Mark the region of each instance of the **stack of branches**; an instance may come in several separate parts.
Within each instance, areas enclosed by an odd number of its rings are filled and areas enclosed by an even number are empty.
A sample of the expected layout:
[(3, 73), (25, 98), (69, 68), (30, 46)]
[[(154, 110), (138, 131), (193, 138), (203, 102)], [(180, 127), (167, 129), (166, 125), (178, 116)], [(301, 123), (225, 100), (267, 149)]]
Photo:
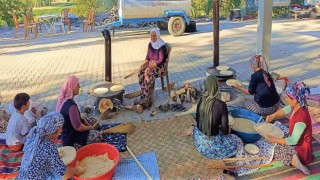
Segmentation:
[(180, 89), (176, 91), (172, 91), (170, 94), (170, 97), (172, 101), (177, 102), (175, 103), (180, 104), (184, 102), (189, 102), (196, 103), (196, 101), (200, 95), (200, 91), (194, 87), (189, 83), (188, 83), (183, 86), (184, 87), (178, 88)]

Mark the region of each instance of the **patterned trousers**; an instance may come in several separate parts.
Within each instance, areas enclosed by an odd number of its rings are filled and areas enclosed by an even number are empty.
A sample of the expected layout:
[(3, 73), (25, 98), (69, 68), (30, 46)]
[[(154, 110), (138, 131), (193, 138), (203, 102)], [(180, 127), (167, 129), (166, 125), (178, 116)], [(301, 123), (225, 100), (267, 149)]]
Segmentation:
[(145, 96), (145, 97), (149, 97), (150, 96), (154, 85), (155, 79), (161, 75), (165, 72), (165, 67), (163, 63), (162, 65), (158, 65), (157, 67), (153, 69), (148, 73), (145, 72), (145, 69), (140, 70), (139, 74), (138, 75), (139, 82), (141, 90)]
[(259, 106), (255, 101), (256, 100), (246, 100), (244, 103), (244, 108), (245, 108), (254, 112), (262, 116), (267, 116), (276, 112), (278, 109), (280, 105), (280, 103), (279, 102), (273, 106), (271, 107), (266, 108), (262, 107)]

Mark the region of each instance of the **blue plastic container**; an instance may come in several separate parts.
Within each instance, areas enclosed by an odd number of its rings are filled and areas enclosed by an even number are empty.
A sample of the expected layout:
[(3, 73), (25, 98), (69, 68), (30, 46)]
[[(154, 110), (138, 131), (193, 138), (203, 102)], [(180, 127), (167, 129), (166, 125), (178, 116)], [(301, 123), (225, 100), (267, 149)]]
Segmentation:
[[(244, 118), (253, 121), (254, 123), (258, 122), (258, 121), (260, 117), (259, 115), (251, 111), (244, 109), (236, 107), (228, 107), (229, 112), (233, 118)], [(235, 129), (231, 128), (233, 130), (230, 132), (236, 135), (241, 138), (244, 143), (253, 143), (259, 140), (262, 137), (256, 132), (242, 132)]]

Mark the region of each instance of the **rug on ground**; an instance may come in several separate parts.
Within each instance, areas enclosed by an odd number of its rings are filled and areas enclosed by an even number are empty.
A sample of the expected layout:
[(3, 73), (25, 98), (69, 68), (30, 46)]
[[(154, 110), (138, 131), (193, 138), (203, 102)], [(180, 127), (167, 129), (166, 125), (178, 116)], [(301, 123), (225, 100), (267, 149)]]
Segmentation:
[[(124, 159), (120, 161), (116, 169), (115, 173), (113, 177), (113, 180), (122, 180), (126, 179), (137, 180), (145, 180), (149, 179), (146, 176), (137, 164), (133, 158), (128, 158), (130, 159)], [(142, 165), (148, 173), (152, 178), (154, 180), (160, 180), (160, 176), (157, 161), (156, 155), (153, 151), (148, 153), (143, 154), (139, 155), (136, 155), (137, 158)]]
[(0, 145), (0, 170), (1, 174), (0, 175), (0, 179), (6, 179), (15, 178), (18, 174), (19, 168), (21, 163), (22, 155), (23, 157), (23, 152), (21, 151), (17, 151), (19, 152), (12, 151), (5, 145)]
[[(315, 137), (319, 137), (319, 141), (320, 139), (320, 134), (316, 134), (318, 135), (313, 135), (312, 147), (313, 149), (313, 154), (315, 158), (311, 164), (307, 166), (311, 172), (311, 176), (307, 176), (299, 170), (295, 168), (286, 166), (282, 162), (276, 161), (271, 162), (272, 166), (273, 167), (267, 168), (262, 168), (255, 172), (251, 174), (245, 175), (238, 178), (238, 179), (243, 180), (251, 179), (258, 180), (262, 179), (287, 180), (298, 179), (309, 180), (313, 179), (314, 180), (319, 180), (320, 178), (320, 144), (317, 142)], [(284, 118), (278, 121), (288, 126), (289, 119)]]
[[(126, 134), (120, 133), (115, 133), (111, 134), (104, 134), (103, 137), (103, 141), (114, 146), (121, 152), (125, 151), (126, 149)], [(100, 131), (108, 129), (114, 127), (118, 125), (120, 125), (120, 123), (116, 123), (114, 124), (103, 124), (98, 126), (97, 129), (98, 130)]]
[[(219, 163), (221, 161), (209, 159), (203, 156), (195, 149), (191, 135), (188, 137), (180, 137), (184, 129), (191, 126), (193, 119), (191, 115), (185, 115), (170, 118), (165, 120), (143, 121), (135, 123), (135, 133), (127, 135), (127, 144), (134, 154), (142, 154), (148, 152), (155, 152), (157, 157), (161, 178), (162, 179), (192, 179), (196, 177), (200, 177), (204, 179), (212, 179), (219, 176), (223, 170), (221, 169), (208, 169), (207, 167), (208, 163), (216, 162)], [(120, 154), (122, 158), (131, 158), (130, 154), (127, 151)], [(227, 179), (233, 179), (228, 176)]]

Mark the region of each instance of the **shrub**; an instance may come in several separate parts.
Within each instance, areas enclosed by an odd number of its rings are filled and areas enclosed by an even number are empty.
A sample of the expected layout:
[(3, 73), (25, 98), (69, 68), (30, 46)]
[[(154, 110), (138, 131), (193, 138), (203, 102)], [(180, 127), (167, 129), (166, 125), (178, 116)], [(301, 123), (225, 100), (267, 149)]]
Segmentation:
[(88, 17), (89, 11), (92, 9), (97, 9), (98, 7), (98, 0), (72, 0), (73, 3), (74, 1), (74, 6), (72, 8), (72, 12), (78, 16), (79, 17)]

